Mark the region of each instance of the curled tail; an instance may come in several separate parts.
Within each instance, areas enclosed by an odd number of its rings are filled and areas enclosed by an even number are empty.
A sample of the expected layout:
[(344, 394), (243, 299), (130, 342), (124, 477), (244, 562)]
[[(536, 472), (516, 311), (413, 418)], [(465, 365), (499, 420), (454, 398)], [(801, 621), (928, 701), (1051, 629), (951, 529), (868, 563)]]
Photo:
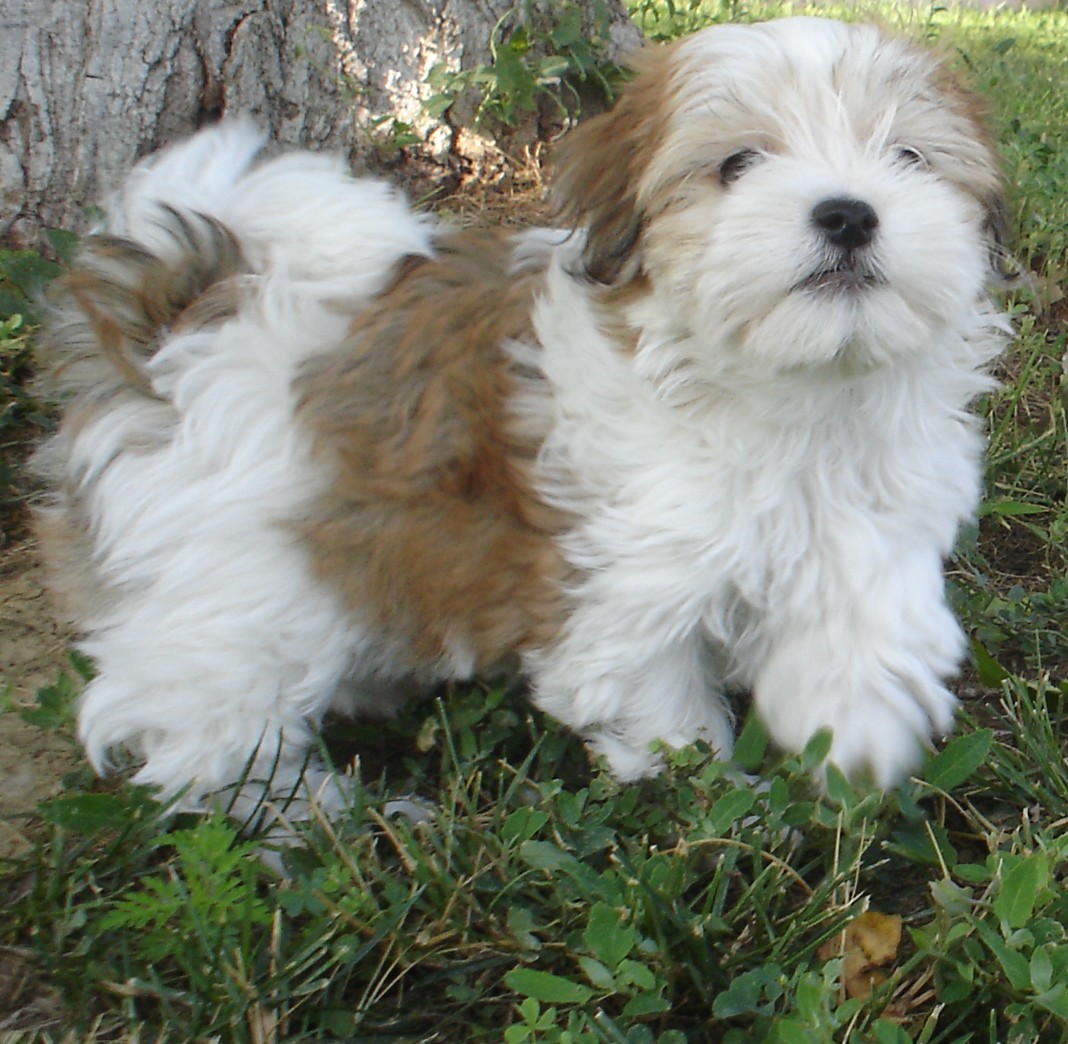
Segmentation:
[(104, 226), (86, 238), (74, 269), (54, 284), (44, 353), (61, 390), (98, 392), (116, 383), (155, 396), (146, 366), (164, 333), (180, 325), (194, 306), (200, 319), (206, 318), (204, 309), (218, 313), (231, 293), (221, 290), (234, 277), (250, 270), (235, 235), (225, 226), (222, 216), (264, 142), (253, 125), (241, 121), (210, 129), (141, 163), (112, 200)]
[(351, 310), (384, 288), (395, 265), (405, 256), (432, 254), (436, 223), (431, 216), (411, 213), (403, 196), (385, 182), (351, 177), (342, 156), (293, 152), (257, 163), (265, 138), (252, 123), (241, 119), (223, 121), (153, 155), (136, 167), (109, 205), (103, 229), (86, 239), (78, 267), (55, 287), (52, 322), (46, 344), (60, 388), (79, 393), (107, 385), (152, 393), (147, 366), (165, 333), (224, 319), (237, 308), (238, 275), (278, 275), (280, 283), (320, 302), (340, 300)]
[(220, 310), (223, 299), (234, 295), (223, 289), (229, 279), (248, 270), (234, 236), (213, 219), (170, 211), (167, 217), (174, 248), (163, 258), (131, 240), (110, 235), (94, 235), (87, 243), (74, 270), (56, 282), (47, 346), (58, 384), (84, 390), (104, 380), (109, 371), (130, 387), (154, 396), (145, 362), (155, 353), (161, 334), (188, 320), (190, 311)]

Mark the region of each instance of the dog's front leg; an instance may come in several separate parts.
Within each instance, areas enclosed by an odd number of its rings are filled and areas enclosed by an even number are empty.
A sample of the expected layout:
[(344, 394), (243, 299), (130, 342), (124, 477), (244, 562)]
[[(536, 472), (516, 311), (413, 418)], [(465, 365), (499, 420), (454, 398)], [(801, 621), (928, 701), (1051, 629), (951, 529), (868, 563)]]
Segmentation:
[(788, 750), (800, 751), (816, 732), (829, 728), (834, 734), (829, 759), (854, 778), (868, 778), (881, 788), (891, 787), (918, 764), (932, 737), (948, 732), (957, 700), (942, 682), (957, 669), (964, 647), (963, 633), (945, 602), (941, 556), (889, 547), (883, 555), (873, 556), (869, 549), (863, 560), (847, 555), (826, 563), (814, 563), (782, 607), (769, 615), (764, 636), (767, 653), (753, 680), (754, 701), (774, 740)]
[(627, 781), (656, 773), (663, 763), (657, 743), (678, 749), (701, 738), (724, 757), (732, 750), (733, 718), (721, 692), (703, 640), (697, 627), (685, 635), (656, 638), (637, 624), (618, 603), (610, 609), (604, 605), (577, 610), (561, 643), (528, 658), (525, 667), (531, 678), (534, 703), (585, 737), (593, 752), (605, 758), (614, 777)]

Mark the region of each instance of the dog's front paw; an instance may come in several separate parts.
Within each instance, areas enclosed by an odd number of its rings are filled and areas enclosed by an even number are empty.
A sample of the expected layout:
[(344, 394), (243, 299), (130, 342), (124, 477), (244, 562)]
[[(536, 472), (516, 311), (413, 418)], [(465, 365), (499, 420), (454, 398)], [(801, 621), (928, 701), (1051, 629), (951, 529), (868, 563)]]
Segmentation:
[(931, 672), (917, 669), (906, 676), (897, 675), (878, 665), (850, 677), (812, 659), (803, 665), (778, 659), (769, 664), (755, 685), (754, 695), (757, 707), (774, 741), (788, 751), (800, 752), (817, 732), (830, 729), (833, 736), (828, 759), (853, 780), (867, 780), (884, 790), (890, 789), (918, 767), (933, 738), (950, 732), (957, 700)]
[(920, 702), (902, 688), (842, 702), (841, 711), (822, 726), (831, 728), (833, 735), (828, 759), (853, 780), (869, 780), (883, 790), (893, 787), (917, 768), (930, 748), (933, 738), (945, 735), (951, 730), (956, 699), (945, 687), (932, 685)]

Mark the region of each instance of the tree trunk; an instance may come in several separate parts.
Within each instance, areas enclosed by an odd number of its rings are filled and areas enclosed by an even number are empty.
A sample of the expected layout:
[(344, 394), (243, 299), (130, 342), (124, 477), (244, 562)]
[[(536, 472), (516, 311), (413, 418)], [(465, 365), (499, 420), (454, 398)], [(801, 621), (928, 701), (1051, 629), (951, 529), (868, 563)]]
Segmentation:
[[(13, 244), (34, 242), (42, 227), (78, 228), (83, 207), (102, 201), (138, 157), (226, 113), (252, 113), (281, 144), (344, 150), (358, 167), (380, 167), (403, 146), (437, 169), (439, 178), (454, 178), (471, 158), (463, 156), (461, 125), (472, 118), (475, 103), (462, 93), (450, 108), (431, 119), (423, 104), (434, 95), (439, 110), (445, 102), (426, 78), (436, 64), (455, 73), (491, 64), (489, 38), (502, 18), (501, 36), (506, 36), (519, 17), (532, 24), (581, 7), (584, 33), (592, 33), (599, 9), (603, 57), (611, 61), (640, 43), (640, 35), (628, 20), (621, 0), (528, 0), (520, 5), (513, 0), (64, 0), (0, 0), (0, 240)], [(537, 45), (554, 45), (530, 27), (528, 63), (538, 58)], [(528, 117), (514, 135), (538, 132)]]

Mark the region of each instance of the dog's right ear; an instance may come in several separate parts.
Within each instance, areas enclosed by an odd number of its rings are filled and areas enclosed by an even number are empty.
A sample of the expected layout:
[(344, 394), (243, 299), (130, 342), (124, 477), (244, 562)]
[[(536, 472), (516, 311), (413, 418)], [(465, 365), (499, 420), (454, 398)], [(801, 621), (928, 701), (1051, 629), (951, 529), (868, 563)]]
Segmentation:
[(628, 63), (638, 74), (621, 91), (614, 108), (585, 122), (565, 136), (558, 150), (553, 198), (555, 213), (566, 224), (588, 230), (583, 259), (585, 273), (599, 284), (618, 286), (631, 281), (640, 270), (640, 242), (645, 220), (638, 196), (639, 186), (662, 135), (669, 98), (673, 47), (646, 47)]

